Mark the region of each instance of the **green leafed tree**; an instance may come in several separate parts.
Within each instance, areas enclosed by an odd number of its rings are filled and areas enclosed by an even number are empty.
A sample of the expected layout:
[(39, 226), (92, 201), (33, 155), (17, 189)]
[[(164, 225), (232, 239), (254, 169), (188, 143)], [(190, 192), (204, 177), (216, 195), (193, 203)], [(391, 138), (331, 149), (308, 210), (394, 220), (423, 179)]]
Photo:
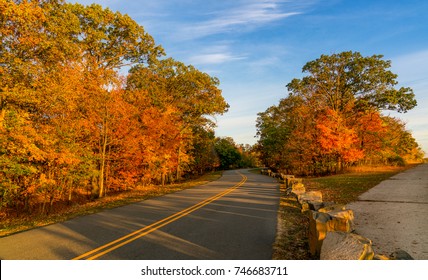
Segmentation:
[(216, 139), (215, 148), (217, 154), (219, 158), (220, 168), (225, 170), (229, 169), (238, 168), (240, 164), (242, 157), (241, 153), (240, 153), (238, 148), (234, 141), (231, 137), (221, 137)]
[(360, 53), (349, 51), (331, 55), (323, 55), (319, 58), (313, 61), (306, 63), (302, 69), (303, 73), (307, 73), (307, 75), (301, 79), (293, 79), (287, 86), (290, 95), (302, 96), (308, 106), (315, 110), (326, 108), (345, 113), (349, 110), (350, 115), (356, 111), (373, 109), (380, 110), (396, 110), (399, 112), (406, 112), (417, 105), (412, 89), (403, 87), (396, 89), (397, 81), (397, 75), (390, 71), (391, 61), (383, 60), (383, 55), (375, 55), (367, 57), (363, 57)]

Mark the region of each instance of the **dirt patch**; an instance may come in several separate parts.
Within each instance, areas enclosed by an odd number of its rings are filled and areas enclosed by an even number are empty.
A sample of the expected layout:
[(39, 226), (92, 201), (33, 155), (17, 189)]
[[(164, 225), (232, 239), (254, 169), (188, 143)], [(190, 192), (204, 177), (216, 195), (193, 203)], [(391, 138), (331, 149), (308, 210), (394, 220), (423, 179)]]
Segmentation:
[(280, 189), (281, 193), (280, 205), (278, 218), (277, 235), (273, 248), (274, 252), (272, 258), (274, 260), (306, 260), (313, 259), (310, 254), (309, 251), (308, 235), (309, 221), (308, 217), (301, 212), (301, 208), (296, 198), (285, 194), (285, 185), (281, 185)]

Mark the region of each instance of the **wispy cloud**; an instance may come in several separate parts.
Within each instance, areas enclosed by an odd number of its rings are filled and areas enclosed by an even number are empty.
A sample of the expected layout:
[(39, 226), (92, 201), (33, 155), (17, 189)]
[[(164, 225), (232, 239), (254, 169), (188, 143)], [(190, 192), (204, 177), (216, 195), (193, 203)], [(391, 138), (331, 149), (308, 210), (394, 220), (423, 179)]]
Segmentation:
[(204, 53), (190, 57), (189, 60), (191, 64), (197, 65), (218, 64), (225, 63), (238, 60), (242, 60), (246, 58), (245, 56), (237, 56), (233, 55), (230, 53), (223, 53), (217, 52), (219, 53)]
[(284, 1), (267, 0), (263, 1), (246, 1), (237, 6), (234, 7), (227, 10), (222, 10), (212, 14), (211, 18), (194, 24), (183, 26), (183, 32), (190, 37), (202, 37), (234, 31), (237, 29), (248, 28), (254, 28), (265, 24), (283, 19), (291, 16), (301, 14), (297, 11), (285, 11), (283, 5)]
[(221, 41), (223, 42), (218, 42), (218, 44), (207, 46), (202, 45), (197, 48), (197, 51), (194, 51), (191, 56), (186, 59), (191, 64), (198, 66), (205, 65), (203, 66), (221, 64), (247, 59), (246, 55), (242, 53), (236, 54), (232, 49), (233, 44), (234, 46), (234, 41)]

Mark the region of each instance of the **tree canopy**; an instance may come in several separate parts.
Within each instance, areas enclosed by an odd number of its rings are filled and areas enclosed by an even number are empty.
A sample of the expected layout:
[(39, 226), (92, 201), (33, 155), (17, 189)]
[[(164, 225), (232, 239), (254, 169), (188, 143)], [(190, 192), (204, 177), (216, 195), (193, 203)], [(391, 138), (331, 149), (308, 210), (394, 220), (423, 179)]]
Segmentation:
[[(165, 59), (163, 50), (145, 30), (127, 15), (112, 11), (95, 4), (87, 6), (55, 0), (14, 1), (0, 0), (0, 200), (0, 206), (21, 211), (46, 213), (57, 201), (72, 200), (75, 196), (102, 197), (110, 192), (147, 184), (162, 184), (178, 180), (187, 172), (210, 170), (215, 164), (213, 126), (209, 116), (225, 113), (228, 106), (221, 93), (218, 80), (190, 65), (186, 65), (171, 58)], [(122, 75), (125, 66), (130, 72)]]
[(349, 51), (331, 55), (323, 55), (319, 58), (304, 65), (302, 71), (309, 74), (301, 79), (293, 79), (287, 86), (290, 95), (299, 96), (305, 100), (309, 106), (316, 110), (322, 107), (327, 107), (338, 112), (345, 112), (350, 106), (354, 111), (369, 110), (396, 110), (399, 112), (406, 112), (415, 107), (417, 103), (411, 88), (406, 88), (402, 87), (398, 89), (393, 88), (399, 83), (396, 81), (397, 75), (388, 70), (391, 66), (391, 62), (383, 59), (383, 55), (375, 55), (368, 57), (363, 57), (360, 53)]
[[(387, 162), (394, 158), (418, 158), (422, 155), (417, 144), (400, 120), (382, 115), (383, 110), (393, 110), (406, 113), (417, 105), (412, 89), (403, 87), (397, 89), (397, 75), (390, 71), (391, 62), (382, 59), (381, 55), (366, 57), (357, 52), (343, 52), (338, 54), (326, 55), (305, 64), (302, 70), (307, 75), (300, 79), (293, 79), (287, 86), (290, 95), (280, 101), (279, 105), (270, 107), (264, 112), (259, 114), (257, 125), (259, 140), (259, 147), (265, 164), (294, 173), (312, 174), (336, 172), (345, 166), (361, 162)], [(397, 143), (391, 139), (402, 139), (405, 146), (404, 150), (397, 149)], [(409, 137), (413, 140), (403, 141)]]

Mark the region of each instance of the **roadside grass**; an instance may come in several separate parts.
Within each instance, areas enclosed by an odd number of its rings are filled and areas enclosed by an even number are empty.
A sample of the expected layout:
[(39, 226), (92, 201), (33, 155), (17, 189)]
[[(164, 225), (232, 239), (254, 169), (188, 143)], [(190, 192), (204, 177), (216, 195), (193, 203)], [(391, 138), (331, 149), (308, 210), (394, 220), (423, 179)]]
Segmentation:
[(276, 239), (273, 246), (273, 251), (272, 260), (310, 260), (312, 258), (309, 252), (308, 237), (309, 220), (306, 215), (302, 214), (300, 205), (295, 197), (286, 196), (285, 191), (285, 184), (280, 184), (280, 191), (281, 195), (278, 216)]
[(329, 176), (314, 178), (305, 178), (303, 181), (307, 192), (312, 190), (321, 191), (323, 196), (323, 201), (332, 202), (339, 204), (347, 204), (358, 199), (359, 196), (381, 182), (397, 174), (415, 166), (416, 165), (408, 165), (404, 167), (362, 167), (358, 169), (348, 170), (347, 173)]
[[(307, 191), (315, 190), (323, 192), (323, 201), (334, 202), (340, 204), (347, 204), (358, 199), (358, 196), (385, 180), (398, 173), (402, 172), (415, 166), (416, 165), (409, 165), (405, 167), (386, 167), (370, 168), (364, 167), (357, 170), (348, 170), (348, 173), (316, 178), (304, 178), (303, 182)], [(272, 259), (277, 260), (309, 260), (314, 259), (309, 252), (308, 236), (309, 220), (307, 216), (301, 212), (301, 208), (295, 197), (285, 195), (285, 185), (281, 183), (280, 188), (281, 196), (278, 217), (277, 234), (275, 242), (273, 246), (273, 254)]]
[(114, 193), (99, 199), (81, 204), (75, 203), (72, 205), (62, 207), (50, 215), (24, 215), (8, 217), (2, 217), (0, 224), (0, 237), (42, 226), (65, 221), (76, 217), (96, 213), (103, 210), (115, 208), (144, 200), (161, 196), (171, 193), (194, 187), (219, 179), (222, 175), (221, 170), (216, 172), (208, 173), (196, 179), (181, 183), (162, 186), (139, 186), (132, 190)]

